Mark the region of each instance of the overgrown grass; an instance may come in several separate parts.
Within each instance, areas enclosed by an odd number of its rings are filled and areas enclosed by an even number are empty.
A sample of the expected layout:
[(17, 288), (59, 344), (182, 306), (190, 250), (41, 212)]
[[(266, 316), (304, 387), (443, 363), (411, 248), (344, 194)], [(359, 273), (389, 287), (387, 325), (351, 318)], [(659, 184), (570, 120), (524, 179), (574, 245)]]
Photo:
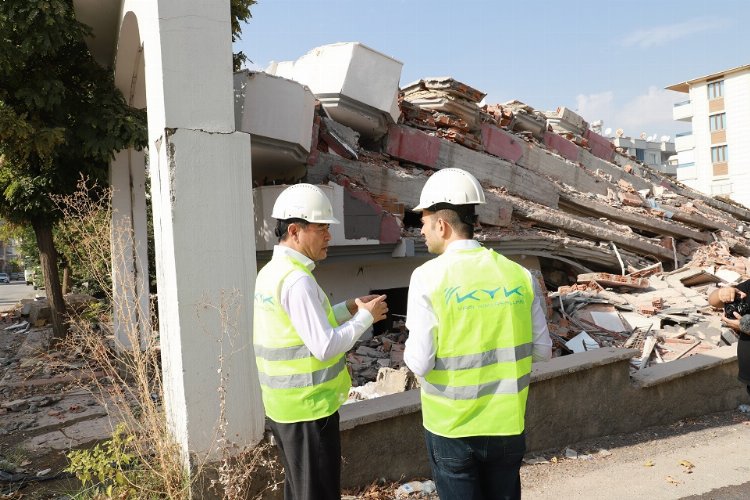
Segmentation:
[[(113, 423), (113, 434), (111, 439), (90, 449), (73, 451), (68, 456), (70, 463), (68, 470), (76, 474), (83, 485), (76, 498), (190, 498), (196, 480), (208, 465), (205, 457), (190, 456), (190, 471), (186, 455), (171, 433), (162, 403), (163, 387), (159, 342), (153, 311), (143, 311), (138, 300), (115, 300), (111, 278), (112, 268), (127, 269), (138, 242), (133, 242), (129, 221), (125, 220), (121, 227), (111, 227), (111, 190), (88, 185), (83, 179), (75, 195), (54, 199), (65, 215), (66, 234), (74, 235), (78, 265), (87, 269), (88, 276), (104, 294), (105, 298), (77, 311), (70, 311), (70, 334), (65, 347), (86, 361), (88, 370), (105, 374), (94, 378), (92, 391), (106, 408)], [(244, 449), (234, 444), (227, 436), (226, 391), (229, 375), (224, 368), (224, 347), (222, 343), (217, 381), (220, 408), (216, 439), (221, 462), (210, 466), (214, 473), (213, 488), (225, 498), (247, 498), (250, 491), (261, 491), (266, 487), (275, 487), (280, 466), (274, 461), (270, 445), (263, 443), (255, 447)], [(203, 306), (218, 310), (218, 325), (205, 325), (207, 331), (217, 331), (230, 340), (238, 335), (236, 324), (241, 298), (235, 292), (222, 294), (213, 306), (208, 299)], [(119, 282), (117, 297), (137, 297), (144, 292), (132, 281)], [(112, 324), (119, 325), (117, 339), (112, 333)], [(268, 484), (257, 485), (261, 475)], [(203, 321), (198, 309), (195, 320)], [(112, 247), (120, 250), (113, 255)]]

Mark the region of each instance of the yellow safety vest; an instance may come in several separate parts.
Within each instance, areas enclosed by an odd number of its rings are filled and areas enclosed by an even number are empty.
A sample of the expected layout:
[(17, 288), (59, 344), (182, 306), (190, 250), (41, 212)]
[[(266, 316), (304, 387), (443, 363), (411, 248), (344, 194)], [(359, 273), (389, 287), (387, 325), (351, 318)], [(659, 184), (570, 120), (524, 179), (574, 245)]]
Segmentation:
[(435, 366), (422, 381), (421, 397), (424, 427), (432, 433), (446, 437), (519, 435), (524, 429), (524, 419), (531, 368), (533, 287), (528, 273), (524, 268), (492, 250), (481, 248), (446, 253), (424, 264), (425, 276), (434, 277), (436, 286), (431, 287), (431, 302), (438, 321), (437, 332), (434, 339), (436, 350)]
[[(300, 270), (311, 276), (310, 271), (301, 263), (287, 256), (275, 257), (258, 272), (254, 298), (254, 346), (264, 406), (268, 417), (279, 423), (287, 423), (316, 420), (335, 413), (347, 398), (351, 383), (343, 353), (326, 362), (320, 361), (313, 356), (293, 327), (288, 315), (281, 305), (280, 296), (283, 281), (293, 270)], [(339, 326), (327, 297), (323, 304), (329, 323), (334, 327)]]

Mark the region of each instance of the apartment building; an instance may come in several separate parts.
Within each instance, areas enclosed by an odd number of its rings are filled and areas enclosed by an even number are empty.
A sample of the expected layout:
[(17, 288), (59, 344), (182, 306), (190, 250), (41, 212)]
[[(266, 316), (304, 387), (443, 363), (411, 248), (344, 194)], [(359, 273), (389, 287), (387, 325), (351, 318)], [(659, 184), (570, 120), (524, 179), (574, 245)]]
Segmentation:
[(750, 207), (750, 107), (750, 65), (745, 65), (668, 86), (666, 89), (687, 94), (688, 99), (675, 103), (672, 117), (678, 121), (690, 122), (693, 131), (679, 134), (674, 138), (678, 157), (677, 179), (693, 188), (710, 195), (723, 195)]
[(674, 142), (668, 137), (648, 137), (644, 134), (639, 138), (634, 138), (622, 135), (620, 130), (618, 130), (615, 137), (609, 138), (616, 148), (621, 148), (623, 154), (633, 157), (652, 168), (664, 174), (672, 177), (676, 177), (676, 169), (672, 162), (671, 158), (675, 155), (676, 151)]

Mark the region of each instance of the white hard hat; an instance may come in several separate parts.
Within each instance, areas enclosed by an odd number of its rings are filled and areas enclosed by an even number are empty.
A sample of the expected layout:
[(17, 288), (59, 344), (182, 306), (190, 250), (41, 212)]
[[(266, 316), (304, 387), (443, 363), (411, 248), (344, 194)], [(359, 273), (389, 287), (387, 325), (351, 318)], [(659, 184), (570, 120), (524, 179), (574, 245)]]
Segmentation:
[(435, 173), (427, 180), (422, 190), (419, 204), (412, 210), (419, 212), (439, 203), (446, 203), (454, 205), (485, 204), (485, 197), (482, 187), (474, 176), (460, 168), (446, 168)]
[(283, 220), (295, 218), (304, 220), (311, 223), (338, 224), (339, 222), (333, 215), (332, 206), (328, 198), (320, 188), (312, 184), (300, 183), (288, 187), (279, 195), (274, 204), (271, 216), (276, 219)]

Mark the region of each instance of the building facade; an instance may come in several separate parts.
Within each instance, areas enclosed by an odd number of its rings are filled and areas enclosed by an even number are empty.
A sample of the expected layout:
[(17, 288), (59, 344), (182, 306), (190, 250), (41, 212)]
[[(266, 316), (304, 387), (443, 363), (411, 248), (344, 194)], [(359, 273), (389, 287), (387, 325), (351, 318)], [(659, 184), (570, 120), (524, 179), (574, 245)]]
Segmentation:
[(676, 169), (670, 158), (676, 154), (675, 144), (666, 137), (662, 138), (663, 140), (649, 140), (644, 135), (640, 138), (635, 138), (624, 136), (615, 137), (611, 138), (612, 143), (618, 148), (622, 148), (622, 153), (633, 157), (650, 167), (666, 175), (674, 177), (676, 174)]
[(676, 135), (675, 144), (678, 156), (677, 179), (691, 187), (710, 195), (725, 196), (750, 207), (750, 192), (748, 188), (750, 179), (750, 127), (750, 65), (745, 65), (668, 86), (667, 89), (687, 94), (688, 99), (674, 104), (673, 114), (674, 120), (692, 123), (692, 131)]

